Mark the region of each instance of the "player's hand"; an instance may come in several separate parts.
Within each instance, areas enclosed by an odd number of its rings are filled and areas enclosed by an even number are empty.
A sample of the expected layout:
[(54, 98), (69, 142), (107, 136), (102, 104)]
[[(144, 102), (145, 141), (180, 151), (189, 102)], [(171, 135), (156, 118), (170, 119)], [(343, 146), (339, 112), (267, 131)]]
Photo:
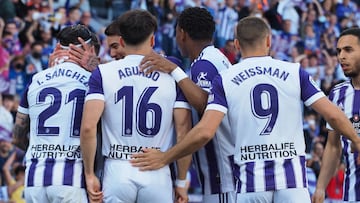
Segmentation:
[(103, 193), (102, 193), (99, 179), (93, 174), (91, 175), (86, 175), (86, 186), (89, 199), (90, 203), (102, 203), (103, 201)]
[(312, 197), (312, 203), (323, 203), (325, 198), (325, 191), (320, 189), (316, 189)]
[(144, 72), (146, 74), (150, 73), (154, 71), (160, 71), (165, 73), (169, 73), (173, 71), (177, 66), (175, 63), (173, 63), (165, 58), (165, 57), (159, 54), (154, 51), (153, 50), (150, 54), (145, 56), (142, 60), (140, 64), (140, 71)]
[(68, 59), (69, 57), (69, 51), (61, 48), (60, 43), (57, 43), (55, 48), (53, 52), (49, 56), (49, 67), (51, 67), (56, 65), (60, 62), (57, 60), (62, 59)]
[(175, 203), (188, 203), (189, 199), (188, 195), (187, 188), (180, 187), (176, 187), (175, 190)]
[(78, 39), (79, 41), (82, 45), (82, 47), (78, 47), (72, 44), (70, 44), (69, 57), (69, 59), (77, 63), (81, 66), (87, 70), (91, 72), (92, 71), (99, 65), (100, 61), (93, 50), (94, 48), (91, 46), (87, 45), (83, 39), (79, 37)]
[(351, 146), (351, 151), (352, 153), (356, 152), (360, 152), (360, 137), (357, 137), (359, 141), (353, 142), (351, 142), (350, 148)]
[(135, 167), (139, 167), (141, 171), (152, 170), (160, 169), (166, 165), (165, 160), (165, 154), (162, 152), (156, 149), (144, 149), (143, 151), (144, 153), (133, 154), (132, 157), (131, 161), (130, 159), (131, 164)]

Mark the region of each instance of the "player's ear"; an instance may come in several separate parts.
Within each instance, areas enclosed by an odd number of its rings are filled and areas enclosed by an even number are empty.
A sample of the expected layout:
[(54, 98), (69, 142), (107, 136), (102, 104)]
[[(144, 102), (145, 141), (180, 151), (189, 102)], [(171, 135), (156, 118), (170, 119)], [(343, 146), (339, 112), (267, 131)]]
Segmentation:
[(237, 51), (240, 51), (240, 43), (238, 39), (234, 39), (234, 45)]
[(269, 49), (271, 46), (271, 34), (268, 34), (266, 37), (266, 45)]
[(153, 47), (155, 46), (155, 38), (154, 34), (152, 34), (150, 40), (150, 46)]
[(121, 36), (119, 38), (119, 42), (120, 46), (124, 48), (125, 46), (125, 42)]

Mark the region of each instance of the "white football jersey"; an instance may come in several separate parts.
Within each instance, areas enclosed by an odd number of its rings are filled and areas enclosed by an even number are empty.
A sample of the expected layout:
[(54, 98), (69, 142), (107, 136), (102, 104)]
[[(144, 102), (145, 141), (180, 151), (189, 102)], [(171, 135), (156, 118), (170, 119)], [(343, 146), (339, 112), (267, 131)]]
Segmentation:
[[(330, 91), (329, 98), (332, 102), (342, 109), (353, 125), (354, 128), (357, 132), (360, 136), (360, 91), (354, 89), (350, 81), (346, 81), (337, 85)], [(342, 141), (343, 153), (346, 164), (345, 181), (343, 187), (344, 187), (343, 200), (346, 201), (360, 201), (360, 166), (356, 161), (360, 153), (354, 152), (356, 153), (351, 152), (351, 141), (342, 136)], [(328, 123), (327, 127), (332, 130), (333, 130)]]
[[(234, 178), (232, 170), (233, 160), (234, 142), (231, 135), (230, 128), (227, 115), (225, 116), (216, 133), (215, 137), (194, 154), (194, 159), (202, 189), (204, 194), (216, 194), (233, 191), (235, 187)], [(209, 92), (212, 86), (212, 81), (216, 75), (220, 72), (229, 68), (231, 64), (221, 51), (213, 46), (208, 46), (202, 50), (197, 59), (192, 62), (190, 72), (192, 81), (205, 90)], [(193, 123), (196, 124), (199, 120), (198, 114), (194, 109), (193, 114)]]
[(30, 135), (29, 146), (26, 153), (26, 172), (25, 187), (35, 186), (66, 185), (84, 188), (84, 182), (82, 160), (80, 149), (80, 127), (82, 116), (83, 105), (88, 88), (88, 81), (91, 73), (73, 63), (66, 62), (40, 72), (33, 76), (32, 80), (25, 91), (18, 110), (21, 113), (28, 114), (30, 118)]
[(249, 192), (271, 191), (288, 188), (300, 188), (307, 187), (305, 164), (305, 146), (303, 132), (303, 119), (302, 108), (303, 102), (308, 106), (325, 96), (306, 72), (299, 68), (299, 64), (284, 62), (267, 56), (247, 58), (225, 71), (221, 72), (219, 77), (214, 78), (212, 92), (209, 96), (208, 110), (212, 109), (227, 113), (232, 127), (232, 134), (235, 140), (235, 161), (238, 181), (238, 191), (242, 193)]
[(154, 148), (165, 151), (171, 147), (176, 139), (174, 135), (173, 116), (173, 108), (189, 108), (188, 104), (177, 90), (176, 81), (168, 74), (155, 71), (147, 75), (139, 71), (139, 65), (143, 57), (140, 55), (128, 55), (124, 59), (100, 65), (98, 69), (94, 70), (89, 81), (89, 93), (86, 97), (87, 101), (92, 99), (103, 100), (106, 104), (101, 118), (102, 126), (102, 154), (108, 159), (118, 159), (127, 160), (131, 158), (131, 154), (140, 152), (145, 148)]

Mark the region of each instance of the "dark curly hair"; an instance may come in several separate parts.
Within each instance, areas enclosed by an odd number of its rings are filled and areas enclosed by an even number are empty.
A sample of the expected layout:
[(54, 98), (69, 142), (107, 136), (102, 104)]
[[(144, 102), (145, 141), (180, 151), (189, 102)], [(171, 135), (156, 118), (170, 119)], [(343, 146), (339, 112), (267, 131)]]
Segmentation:
[(191, 7), (186, 9), (180, 14), (178, 18), (177, 25), (186, 32), (187, 32), (191, 39), (196, 40), (212, 40), (215, 30), (215, 22), (211, 14), (205, 8), (195, 7)]

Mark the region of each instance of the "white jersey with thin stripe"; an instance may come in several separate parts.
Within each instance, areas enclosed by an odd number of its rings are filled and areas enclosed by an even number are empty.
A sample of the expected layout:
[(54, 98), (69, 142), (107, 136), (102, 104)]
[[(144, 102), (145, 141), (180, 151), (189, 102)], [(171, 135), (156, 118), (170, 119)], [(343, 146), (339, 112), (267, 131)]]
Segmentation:
[(65, 185), (84, 188), (84, 182), (82, 160), (80, 149), (80, 127), (82, 116), (82, 112), (85, 96), (88, 89), (88, 81), (91, 73), (73, 63), (66, 62), (40, 72), (33, 76), (32, 80), (25, 91), (18, 110), (21, 113), (28, 114), (30, 118), (30, 137), (29, 146), (26, 153), (26, 173), (25, 186), (29, 187), (34, 186)]
[[(202, 188), (204, 195), (217, 194), (234, 191), (235, 189), (234, 177), (232, 172), (234, 143), (230, 132), (230, 128), (227, 116), (225, 116), (216, 133), (216, 136), (193, 155)], [(191, 65), (191, 79), (204, 90), (209, 92), (212, 86), (212, 79), (221, 72), (231, 66), (231, 64), (226, 57), (218, 49), (213, 46), (207, 46), (202, 50), (197, 59), (194, 60)], [(193, 123), (195, 124), (199, 121), (198, 114), (194, 109), (193, 114)]]
[(289, 188), (302, 188), (307, 187), (305, 164), (305, 146), (303, 133), (302, 114), (302, 107), (303, 103), (308, 106), (325, 96), (305, 71), (299, 68), (299, 64), (285, 62), (267, 56), (247, 58), (225, 71), (221, 72), (219, 77), (214, 78), (212, 92), (209, 96), (209, 103), (206, 110), (216, 110), (228, 114), (231, 125), (232, 134), (236, 140), (235, 153), (236, 175), (238, 179), (238, 191), (242, 193), (251, 192), (271, 191)]
[(101, 118), (102, 124), (102, 154), (108, 159), (113, 159), (130, 160), (131, 154), (141, 152), (143, 148), (154, 148), (165, 151), (173, 145), (175, 138), (173, 120), (173, 108), (190, 108), (187, 102), (177, 92), (176, 82), (170, 75), (156, 71), (148, 75), (144, 75), (144, 73), (139, 71), (139, 65), (143, 57), (140, 55), (128, 55), (124, 59), (100, 65), (99, 68), (93, 71), (89, 81), (89, 92), (86, 97), (86, 101), (95, 99), (105, 101), (105, 107)]
[[(360, 90), (355, 90), (352, 85), (350, 81), (346, 81), (337, 85), (330, 91), (329, 98), (331, 101), (342, 109), (353, 125), (360, 137)], [(344, 187), (343, 200), (352, 202), (355, 201), (360, 201), (360, 166), (356, 161), (359, 155), (358, 151), (352, 154), (350, 144), (351, 146), (351, 141), (342, 136), (342, 141), (343, 153), (346, 163), (346, 167)], [(328, 129), (333, 130), (329, 124), (327, 124)]]

